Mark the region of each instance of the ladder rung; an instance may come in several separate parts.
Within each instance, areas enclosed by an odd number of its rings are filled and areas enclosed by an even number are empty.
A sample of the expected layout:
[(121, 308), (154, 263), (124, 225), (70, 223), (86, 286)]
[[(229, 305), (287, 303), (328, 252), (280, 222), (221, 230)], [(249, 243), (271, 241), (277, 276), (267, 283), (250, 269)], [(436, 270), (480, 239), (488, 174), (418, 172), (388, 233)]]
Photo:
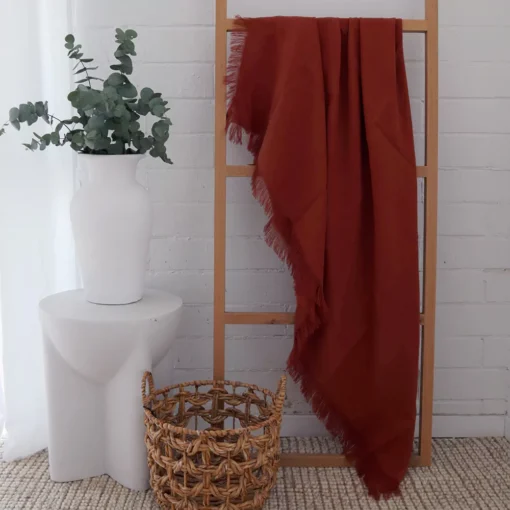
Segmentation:
[(252, 176), (254, 169), (254, 165), (227, 165), (226, 169), (226, 173), (227, 177), (248, 177)]
[(239, 312), (225, 312), (224, 317), (225, 324), (233, 325), (234, 324), (247, 325), (264, 324), (285, 325), (294, 323), (294, 313), (284, 313), (286, 312), (279, 313), (253, 312), (249, 313)]
[[(250, 177), (253, 173), (254, 169), (254, 165), (226, 165), (226, 177)], [(424, 166), (417, 166), (417, 177), (427, 177), (428, 167)]]
[[(405, 32), (424, 33), (428, 31), (428, 24), (427, 20), (421, 20), (407, 19), (403, 21), (403, 31)], [(225, 25), (226, 31), (234, 31), (234, 19), (227, 19)]]
[[(224, 312), (224, 324), (229, 325), (285, 325), (294, 324), (294, 313), (288, 312), (275, 313), (271, 312)], [(424, 314), (420, 314), (420, 324), (424, 326)]]

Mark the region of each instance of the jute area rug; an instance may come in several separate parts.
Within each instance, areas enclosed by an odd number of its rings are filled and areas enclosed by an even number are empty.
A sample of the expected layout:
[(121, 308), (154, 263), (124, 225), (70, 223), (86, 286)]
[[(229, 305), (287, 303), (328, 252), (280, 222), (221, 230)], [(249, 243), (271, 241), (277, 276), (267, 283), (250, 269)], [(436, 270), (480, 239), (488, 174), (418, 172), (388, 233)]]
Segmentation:
[[(434, 441), (434, 462), (432, 467), (412, 469), (402, 485), (402, 497), (376, 502), (370, 499), (352, 469), (281, 468), (278, 482), (264, 510), (370, 510), (374, 509), (393, 510), (425, 509), (430, 510), (510, 510), (510, 442), (503, 439), (447, 439)], [(49, 478), (47, 452), (42, 452), (27, 459), (12, 463), (0, 463), (0, 510), (26, 510), (158, 510), (151, 492), (135, 492), (124, 488), (106, 476), (70, 483), (54, 483)], [(285, 438), (282, 446), (286, 450), (309, 452), (333, 452), (335, 445), (327, 439), (311, 438), (303, 439)]]

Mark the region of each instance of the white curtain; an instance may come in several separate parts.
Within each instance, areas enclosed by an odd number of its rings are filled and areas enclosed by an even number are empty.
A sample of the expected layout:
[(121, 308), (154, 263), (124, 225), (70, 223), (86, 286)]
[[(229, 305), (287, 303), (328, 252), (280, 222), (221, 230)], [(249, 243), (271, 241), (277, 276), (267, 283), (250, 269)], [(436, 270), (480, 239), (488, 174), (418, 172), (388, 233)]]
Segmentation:
[[(6, 433), (3, 457), (6, 461), (29, 455), (47, 446), (47, 420), (41, 332), (38, 317), (38, 303), (41, 298), (55, 292), (76, 287), (76, 273), (68, 210), (74, 187), (74, 159), (70, 149), (51, 147), (43, 152), (32, 153), (24, 150), (20, 142), (30, 142), (33, 131), (46, 133), (49, 127), (42, 121), (30, 127), (24, 126), (19, 134), (10, 126), (0, 138), (0, 317), (1, 363), (4, 391), (0, 399), (0, 430), (4, 425)], [(66, 97), (71, 87), (70, 70), (63, 39), (69, 31), (71, 15), (67, 0), (0, 0), (0, 124), (7, 120), (10, 107), (29, 101), (48, 100), (51, 113), (68, 117), (70, 110)]]

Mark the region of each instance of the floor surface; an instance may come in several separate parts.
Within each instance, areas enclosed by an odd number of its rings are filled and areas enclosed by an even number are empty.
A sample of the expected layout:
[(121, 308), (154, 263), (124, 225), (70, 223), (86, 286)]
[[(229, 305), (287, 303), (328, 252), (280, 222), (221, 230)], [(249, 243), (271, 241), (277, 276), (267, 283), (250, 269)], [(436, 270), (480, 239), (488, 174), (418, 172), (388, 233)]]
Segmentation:
[[(402, 484), (402, 497), (379, 502), (370, 499), (352, 469), (285, 468), (280, 470), (279, 480), (264, 510), (370, 510), (375, 509), (394, 510), (466, 510), (470, 509), (487, 510), (510, 510), (510, 442), (503, 439), (445, 439), (434, 441), (434, 462), (432, 467), (412, 469)], [(157, 510), (157, 506), (150, 491), (140, 493), (125, 489), (107, 476), (70, 483), (61, 484), (52, 482), (49, 477), (47, 452), (42, 452), (27, 459), (12, 463), (0, 463), (0, 510), (7, 510), (121, 510)], [(324, 452), (333, 450), (335, 446), (325, 439), (304, 439), (291, 438), (282, 440), (284, 449), (311, 452)]]

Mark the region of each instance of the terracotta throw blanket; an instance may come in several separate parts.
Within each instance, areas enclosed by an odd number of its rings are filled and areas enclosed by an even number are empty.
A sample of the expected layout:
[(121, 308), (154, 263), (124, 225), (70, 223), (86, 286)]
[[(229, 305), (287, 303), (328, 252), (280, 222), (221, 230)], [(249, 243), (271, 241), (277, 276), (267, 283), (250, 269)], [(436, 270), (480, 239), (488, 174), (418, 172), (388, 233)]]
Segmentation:
[(238, 19), (247, 31), (233, 33), (227, 79), (229, 100), (228, 131), (230, 139), (240, 143), (243, 129), (249, 134), (249, 148), (255, 156), (253, 191), (270, 218), (265, 233), (268, 244), (289, 264), (294, 278), (297, 304), (294, 347), (288, 362), (288, 369), (330, 432), (339, 437), (371, 494), (376, 497), (396, 493), (408, 467), (412, 450), (416, 413), (419, 343), (419, 290), (417, 234), (417, 181), (411, 117), (403, 53), (401, 20), (387, 19), (274, 18)]

